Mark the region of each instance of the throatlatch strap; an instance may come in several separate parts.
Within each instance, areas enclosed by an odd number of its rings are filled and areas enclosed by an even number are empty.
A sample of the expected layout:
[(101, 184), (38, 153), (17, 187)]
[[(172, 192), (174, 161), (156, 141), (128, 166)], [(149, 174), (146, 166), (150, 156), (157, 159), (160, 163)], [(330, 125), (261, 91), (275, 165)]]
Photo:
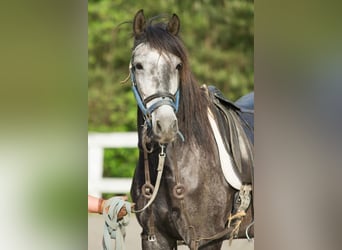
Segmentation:
[[(126, 202), (118, 198), (114, 197), (109, 199), (103, 209), (103, 215), (105, 220), (104, 227), (103, 240), (102, 244), (104, 250), (110, 250), (114, 249), (112, 245), (111, 239), (115, 239), (115, 250), (124, 250), (125, 248), (124, 244), (124, 240), (126, 233), (125, 227), (129, 224), (130, 215), (131, 211), (131, 206), (129, 202)], [(118, 214), (123, 206), (125, 206), (127, 213), (121, 220), (117, 221)], [(107, 211), (108, 205), (109, 203), (109, 208)]]

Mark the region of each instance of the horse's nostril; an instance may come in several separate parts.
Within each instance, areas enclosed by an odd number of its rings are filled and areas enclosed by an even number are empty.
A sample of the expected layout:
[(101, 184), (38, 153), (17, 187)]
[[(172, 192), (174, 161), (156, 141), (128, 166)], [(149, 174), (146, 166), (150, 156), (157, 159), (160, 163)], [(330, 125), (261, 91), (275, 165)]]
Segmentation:
[(156, 121), (157, 132), (161, 132), (162, 130), (161, 124), (159, 120)]

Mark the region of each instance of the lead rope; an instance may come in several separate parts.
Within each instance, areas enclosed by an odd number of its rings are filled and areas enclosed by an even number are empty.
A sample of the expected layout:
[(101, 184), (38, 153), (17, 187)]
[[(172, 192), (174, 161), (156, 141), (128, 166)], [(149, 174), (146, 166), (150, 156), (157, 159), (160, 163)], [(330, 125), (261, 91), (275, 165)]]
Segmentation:
[[(114, 197), (105, 202), (109, 204), (109, 210), (107, 205), (105, 205), (102, 212), (105, 220), (104, 226), (104, 230), (102, 244), (104, 250), (109, 250), (113, 249), (112, 243), (111, 239), (115, 239), (115, 250), (125, 250), (124, 241), (126, 233), (125, 227), (129, 224), (130, 217), (131, 207), (130, 203), (126, 202), (118, 198)], [(118, 221), (118, 215), (123, 206), (125, 206), (127, 213), (123, 218)]]

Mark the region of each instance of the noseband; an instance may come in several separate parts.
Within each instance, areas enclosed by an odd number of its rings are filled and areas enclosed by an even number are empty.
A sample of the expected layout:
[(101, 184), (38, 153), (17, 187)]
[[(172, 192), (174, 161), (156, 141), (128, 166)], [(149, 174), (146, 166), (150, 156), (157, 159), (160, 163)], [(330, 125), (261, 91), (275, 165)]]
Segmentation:
[[(176, 92), (174, 96), (173, 94), (166, 92), (158, 92), (149, 96), (145, 99), (142, 99), (142, 98), (139, 92), (136, 82), (134, 70), (130, 63), (130, 74), (132, 85), (132, 89), (137, 103), (142, 113), (143, 113), (148, 126), (148, 127), (152, 128), (151, 117), (152, 113), (158, 108), (163, 105), (167, 105), (171, 106), (176, 113), (178, 112), (179, 104), (179, 88)], [(146, 107), (147, 103), (155, 99), (158, 98), (162, 98), (153, 104), (148, 108)]]

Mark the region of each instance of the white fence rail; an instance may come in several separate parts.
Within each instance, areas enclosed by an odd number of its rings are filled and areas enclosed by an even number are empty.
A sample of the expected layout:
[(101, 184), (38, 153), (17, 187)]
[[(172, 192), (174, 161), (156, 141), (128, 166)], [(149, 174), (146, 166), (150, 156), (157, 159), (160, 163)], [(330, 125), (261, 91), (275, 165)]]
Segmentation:
[(107, 148), (137, 148), (138, 138), (137, 132), (128, 132), (122, 133), (116, 132), (118, 133), (89, 133), (88, 136), (88, 194), (100, 197), (102, 193), (128, 193), (130, 189), (132, 180), (129, 178), (113, 178), (103, 177), (103, 171), (104, 149)]

